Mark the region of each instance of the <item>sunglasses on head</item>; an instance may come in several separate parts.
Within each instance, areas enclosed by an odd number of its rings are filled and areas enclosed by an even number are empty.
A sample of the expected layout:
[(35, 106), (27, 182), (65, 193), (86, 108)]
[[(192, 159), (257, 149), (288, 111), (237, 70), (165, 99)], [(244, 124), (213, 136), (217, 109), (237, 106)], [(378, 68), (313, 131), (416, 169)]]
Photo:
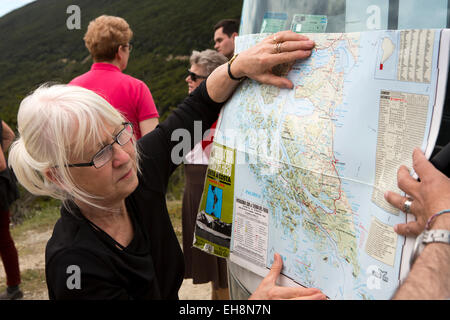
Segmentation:
[(190, 75), (191, 80), (195, 82), (195, 80), (196, 82), (198, 78), (202, 79), (206, 79), (208, 77), (204, 76), (201, 76), (194, 73), (189, 70), (187, 70), (188, 74), (189, 77)]

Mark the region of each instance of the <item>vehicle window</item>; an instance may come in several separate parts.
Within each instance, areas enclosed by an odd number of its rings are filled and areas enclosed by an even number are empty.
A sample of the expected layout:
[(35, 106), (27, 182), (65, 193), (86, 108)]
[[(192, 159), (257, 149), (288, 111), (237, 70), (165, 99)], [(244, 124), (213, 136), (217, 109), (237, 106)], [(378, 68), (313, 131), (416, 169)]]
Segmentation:
[(415, 0), (292, 0), (244, 0), (241, 21), (240, 34), (262, 33), (271, 33), (283, 30), (291, 30), (304, 33), (309, 32), (326, 32), (330, 33), (341, 32), (352, 32), (389, 29), (407, 29), (444, 28), (449, 26), (449, 0), (435, 0), (431, 1)]

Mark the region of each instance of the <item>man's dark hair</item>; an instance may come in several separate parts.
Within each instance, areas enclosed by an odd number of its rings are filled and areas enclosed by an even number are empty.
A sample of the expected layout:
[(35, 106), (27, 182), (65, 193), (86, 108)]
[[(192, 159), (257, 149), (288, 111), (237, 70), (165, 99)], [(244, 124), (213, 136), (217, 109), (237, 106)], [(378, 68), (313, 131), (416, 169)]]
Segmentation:
[(238, 20), (234, 19), (224, 19), (220, 21), (214, 26), (214, 31), (216, 31), (218, 29), (223, 27), (223, 33), (227, 34), (228, 37), (232, 37), (231, 36), (234, 32), (238, 33), (239, 31), (239, 24)]

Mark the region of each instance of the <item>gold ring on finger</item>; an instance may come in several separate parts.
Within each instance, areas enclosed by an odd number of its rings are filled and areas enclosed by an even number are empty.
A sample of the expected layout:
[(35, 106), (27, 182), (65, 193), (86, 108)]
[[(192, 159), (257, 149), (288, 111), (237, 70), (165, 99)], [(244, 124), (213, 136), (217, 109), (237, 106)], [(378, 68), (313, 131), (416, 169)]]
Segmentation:
[(281, 47), (282, 43), (277, 43), (276, 46), (276, 53), (281, 53), (282, 52)]

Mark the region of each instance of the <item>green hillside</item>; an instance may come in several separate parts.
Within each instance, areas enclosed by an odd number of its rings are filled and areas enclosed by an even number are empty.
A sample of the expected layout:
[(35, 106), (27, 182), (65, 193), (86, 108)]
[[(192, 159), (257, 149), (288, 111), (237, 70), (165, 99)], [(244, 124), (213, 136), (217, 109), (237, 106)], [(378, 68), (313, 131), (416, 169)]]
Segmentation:
[[(39, 0), (10, 13), (0, 19), (0, 116), (15, 129), (17, 112), (20, 102), (28, 93), (41, 84), (47, 82), (67, 83), (76, 76), (89, 70), (92, 61), (82, 39), (91, 20), (102, 14), (120, 16), (126, 19), (134, 32), (133, 47), (126, 73), (142, 80), (149, 86), (162, 120), (167, 117), (170, 112), (187, 94), (187, 85), (184, 80), (189, 63), (187, 58), (193, 50), (202, 50), (213, 47), (213, 27), (216, 22), (224, 18), (240, 18), (243, 0), (229, 0), (225, 1), (211, 0)], [(168, 193), (168, 198), (180, 198), (184, 185), (183, 167), (172, 175)], [(66, 22), (70, 15), (66, 12), (69, 5), (79, 5), (81, 12), (81, 30), (68, 30)], [(30, 196), (22, 190), (22, 200)]]
[[(34, 88), (40, 84), (48, 81), (66, 83), (76, 76), (88, 70), (92, 62), (82, 39), (90, 20), (102, 14), (115, 15), (125, 18), (134, 32), (133, 49), (128, 66), (125, 72), (146, 82), (152, 93), (160, 115), (165, 118), (170, 108), (174, 107), (186, 96), (187, 87), (184, 81), (188, 61), (178, 58), (189, 56), (193, 49), (200, 50), (212, 47), (213, 25), (222, 18), (235, 18), (239, 19), (243, 0), (218, 1), (214, 0), (193, 0), (187, 1), (173, 0), (38, 0), (1, 18), (0, 19), (0, 115), (15, 128), (18, 105), (22, 98)], [(81, 8), (81, 30), (67, 30), (66, 21), (70, 14), (66, 14), (67, 6), (76, 4)]]

